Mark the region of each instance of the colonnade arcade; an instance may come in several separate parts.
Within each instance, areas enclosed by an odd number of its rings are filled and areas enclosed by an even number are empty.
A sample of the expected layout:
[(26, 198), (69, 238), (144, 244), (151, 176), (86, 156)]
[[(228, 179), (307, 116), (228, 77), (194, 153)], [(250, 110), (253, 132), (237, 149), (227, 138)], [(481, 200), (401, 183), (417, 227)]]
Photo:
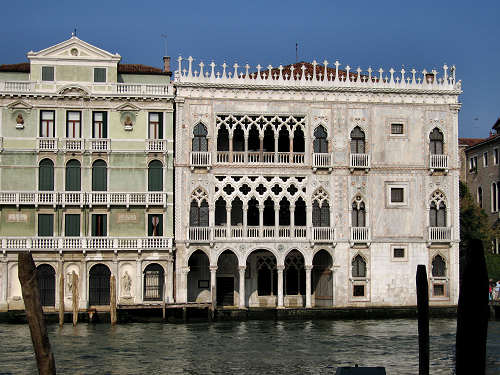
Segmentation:
[(209, 250), (205, 248), (193, 248), (190, 253), (183, 273), (187, 287), (187, 302), (211, 302), (219, 306), (238, 306), (242, 308), (254, 306), (300, 307), (325, 306), (332, 306), (334, 302), (334, 286), (332, 249), (318, 249), (313, 252), (303, 251), (293, 248), (286, 252), (277, 251), (271, 248), (255, 248), (244, 252), (228, 248), (217, 251)]

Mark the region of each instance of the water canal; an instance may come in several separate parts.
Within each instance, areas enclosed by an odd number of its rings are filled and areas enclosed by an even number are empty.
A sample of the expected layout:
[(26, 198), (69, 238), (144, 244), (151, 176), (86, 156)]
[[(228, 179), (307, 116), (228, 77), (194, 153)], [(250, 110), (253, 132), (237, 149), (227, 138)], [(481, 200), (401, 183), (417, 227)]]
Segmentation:
[[(389, 375), (418, 373), (417, 320), (398, 319), (394, 320), (308, 321), (261, 321), (171, 324), (143, 323), (120, 325), (112, 327), (106, 324), (80, 324), (75, 328), (67, 324), (61, 329), (56, 325), (49, 325), (49, 332), (59, 374), (280, 374), (334, 374), (336, 367), (352, 365), (385, 365)], [(0, 360), (0, 374), (36, 374), (36, 368), (28, 326), (0, 324), (2, 362)], [(431, 346), (431, 374), (452, 374), (456, 321), (452, 319), (437, 319), (430, 322)], [(494, 321), (489, 324), (487, 374), (500, 374), (500, 322)]]

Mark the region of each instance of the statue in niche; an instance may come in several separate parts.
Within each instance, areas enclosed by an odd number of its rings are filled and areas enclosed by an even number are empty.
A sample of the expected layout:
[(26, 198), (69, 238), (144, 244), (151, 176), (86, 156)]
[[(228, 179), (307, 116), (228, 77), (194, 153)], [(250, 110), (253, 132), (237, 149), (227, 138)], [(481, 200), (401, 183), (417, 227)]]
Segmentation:
[(130, 115), (126, 115), (124, 122), (124, 126), (125, 130), (131, 130), (133, 128), (133, 124), (132, 119)]
[(16, 118), (16, 128), (23, 128), (24, 126), (24, 119), (22, 114), (20, 113), (19, 112)]
[(122, 277), (121, 281), (122, 291), (122, 295), (125, 297), (130, 297), (131, 295), (131, 290), (132, 280), (129, 274), (128, 275), (128, 271), (125, 271)]

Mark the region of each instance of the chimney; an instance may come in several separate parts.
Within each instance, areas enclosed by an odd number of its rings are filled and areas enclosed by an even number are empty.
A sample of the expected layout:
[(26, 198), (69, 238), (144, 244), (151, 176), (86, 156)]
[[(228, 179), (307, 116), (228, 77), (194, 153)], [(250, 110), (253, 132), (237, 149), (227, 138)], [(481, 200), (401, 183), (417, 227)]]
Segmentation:
[(170, 72), (170, 56), (164, 56), (163, 59), (163, 72)]

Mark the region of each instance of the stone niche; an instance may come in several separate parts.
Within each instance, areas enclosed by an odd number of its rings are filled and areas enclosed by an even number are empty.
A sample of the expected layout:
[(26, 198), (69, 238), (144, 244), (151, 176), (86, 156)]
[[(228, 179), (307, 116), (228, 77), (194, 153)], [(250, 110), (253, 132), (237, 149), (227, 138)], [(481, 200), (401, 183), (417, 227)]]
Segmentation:
[(134, 300), (135, 292), (134, 294), (136, 276), (133, 264), (127, 262), (121, 265), (119, 274), (120, 278), (118, 283), (119, 287), (119, 304), (133, 304)]

